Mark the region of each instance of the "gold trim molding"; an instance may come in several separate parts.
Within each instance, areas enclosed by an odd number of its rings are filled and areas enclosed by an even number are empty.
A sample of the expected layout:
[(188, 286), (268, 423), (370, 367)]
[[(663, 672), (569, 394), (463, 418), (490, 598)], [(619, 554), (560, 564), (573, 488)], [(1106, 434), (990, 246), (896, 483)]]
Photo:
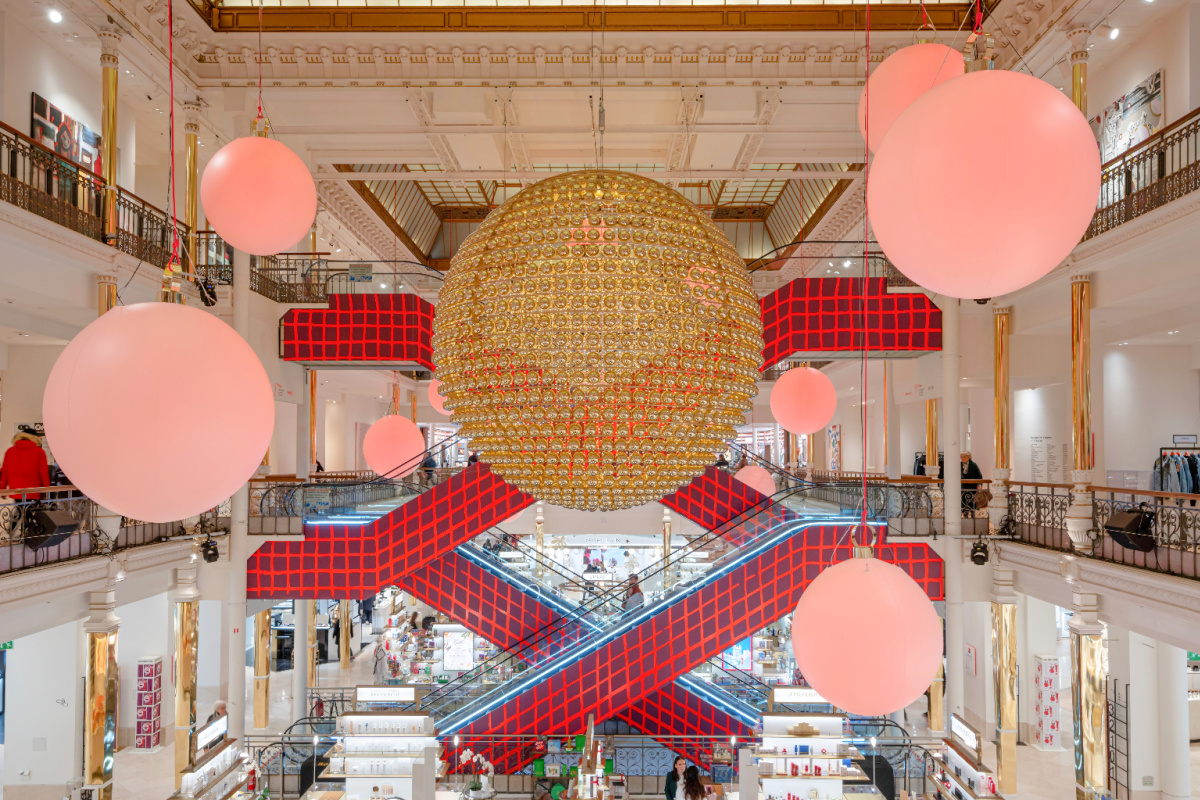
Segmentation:
[[(859, 31), (865, 29), (865, 9), (851, 6), (626, 6), (614, 7), (576, 6), (507, 8), (450, 6), (442, 7), (398, 8), (326, 6), (270, 8), (262, 9), (262, 23), (264, 32), (419, 32), (552, 31), (558, 32), (697, 31)], [(202, 0), (192, 0), (192, 5), (216, 32), (258, 32), (259, 8), (251, 6), (231, 8), (210, 6)], [(871, 10), (872, 29), (879, 31), (913, 31), (920, 23), (920, 5), (874, 5)], [(964, 3), (926, 6), (931, 22), (939, 29), (955, 30), (963, 23), (970, 7)]]

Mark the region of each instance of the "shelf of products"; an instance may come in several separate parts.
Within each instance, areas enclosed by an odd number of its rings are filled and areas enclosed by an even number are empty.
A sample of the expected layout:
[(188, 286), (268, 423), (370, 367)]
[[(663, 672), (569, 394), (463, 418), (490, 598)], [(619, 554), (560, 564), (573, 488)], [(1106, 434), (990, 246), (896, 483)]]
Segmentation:
[(423, 713), (396, 711), (355, 711), (338, 716), (335, 735), (342, 740), (328, 752), (329, 765), (317, 779), (344, 781), (346, 800), (378, 800), (395, 797), (417, 800), (421, 797), (432, 798), (440, 766), (439, 747), (432, 718)]
[(846, 715), (826, 704), (823, 711), (788, 713), (768, 713), (763, 715), (762, 744), (754, 753), (758, 765), (761, 796), (766, 800), (841, 800), (851, 789), (856, 794), (872, 794), (874, 790), (860, 764), (864, 759), (863, 753), (847, 741)]
[(228, 719), (222, 716), (198, 729), (193, 735), (194, 760), (180, 776), (180, 788), (173, 798), (185, 798), (189, 800), (241, 800), (250, 796), (247, 789), (251, 775), (246, 758), (234, 740), (227, 737)]
[(137, 688), (135, 712), (135, 750), (152, 750), (161, 744), (162, 667), (163, 661), (161, 655), (156, 657), (139, 659), (137, 666)]
[(936, 797), (945, 800), (973, 800), (996, 797), (996, 780), (994, 774), (983, 764), (981, 755), (982, 739), (978, 732), (957, 715), (953, 713), (950, 720), (950, 735), (943, 739), (941, 753), (934, 758)]

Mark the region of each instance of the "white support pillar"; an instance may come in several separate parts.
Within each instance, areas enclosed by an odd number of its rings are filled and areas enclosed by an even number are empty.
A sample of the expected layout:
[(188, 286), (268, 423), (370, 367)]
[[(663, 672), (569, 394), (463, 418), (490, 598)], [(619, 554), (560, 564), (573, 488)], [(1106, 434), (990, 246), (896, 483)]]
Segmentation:
[[(229, 639), (229, 672), (227, 706), (229, 721), (229, 736), (242, 741), (245, 737), (247, 706), (245, 652), (247, 609), (246, 563), (249, 556), (248, 528), (249, 488), (248, 482), (236, 491), (231, 501), (231, 530), (229, 538), (230, 570), (229, 595), (226, 622)], [(250, 263), (248, 254), (235, 250), (233, 260), (233, 328), (244, 338), (248, 338), (250, 325)]]
[(311, 432), (310, 421), (310, 392), (308, 383), (312, 378), (309, 368), (302, 368), (304, 378), (300, 393), (300, 401), (297, 406), (296, 417), (296, 460), (295, 475), (300, 480), (307, 480), (309, 476), (309, 455), (311, 448), (310, 436)]
[(885, 379), (884, 384), (884, 397), (883, 402), (886, 414), (885, 432), (886, 446), (886, 474), (889, 479), (898, 480), (902, 474), (901, 449), (900, 416), (898, 407), (895, 401), (894, 376), (894, 369), (889, 360), (884, 360)]
[(291, 683), (292, 696), (292, 717), (294, 722), (308, 716), (308, 703), (307, 699), (308, 683), (309, 648), (308, 600), (296, 599), (293, 603), (294, 628)]
[(1157, 644), (1159, 734), (1159, 764), (1162, 800), (1183, 800), (1192, 797), (1191, 784), (1186, 651), (1160, 641)]
[[(948, 538), (945, 553), (946, 651), (946, 696), (947, 714), (964, 714), (964, 659), (962, 571), (963, 567), (961, 530), (960, 408), (959, 403), (960, 365), (959, 320), (959, 300), (951, 298), (941, 298), (943, 330), (942, 371), (943, 394), (941, 419), (942, 449), (946, 470), (944, 478), (944, 535)], [(931, 457), (936, 464), (937, 453)]]

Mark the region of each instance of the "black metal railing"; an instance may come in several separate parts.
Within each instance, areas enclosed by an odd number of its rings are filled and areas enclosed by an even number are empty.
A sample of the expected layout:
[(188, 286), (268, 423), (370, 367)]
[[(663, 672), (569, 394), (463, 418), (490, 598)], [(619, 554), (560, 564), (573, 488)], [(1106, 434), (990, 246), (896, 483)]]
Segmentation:
[[(1093, 486), (1092, 517), (1092, 556), (1117, 563), (1193, 579), (1200, 579), (1200, 506), (1196, 505), (1200, 496), (1148, 491), (1127, 490)], [(1113, 514), (1122, 511), (1148, 512), (1151, 516), (1147, 533), (1153, 538), (1154, 548), (1145, 552), (1124, 547), (1104, 533), (1105, 525)]]
[(98, 240), (103, 238), (102, 202), (104, 182), (102, 178), (81, 165), (47, 148), (0, 122), (0, 199), (39, 216)]
[(1071, 486), (1063, 484), (1020, 482), (1013, 482), (1008, 485), (1008, 512), (1014, 527), (1014, 532), (1018, 541), (1064, 551), (1072, 550), (1071, 542), (1066, 530), (1066, 518), (1068, 509), (1071, 504)]

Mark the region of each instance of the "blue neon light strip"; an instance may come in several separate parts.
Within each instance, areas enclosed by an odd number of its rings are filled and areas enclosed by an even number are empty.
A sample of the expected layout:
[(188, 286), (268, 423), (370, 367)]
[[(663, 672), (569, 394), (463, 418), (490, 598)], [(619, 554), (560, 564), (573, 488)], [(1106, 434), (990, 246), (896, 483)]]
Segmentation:
[[(807, 521), (787, 519), (770, 528), (759, 537), (759, 541), (722, 567), (704, 574), (703, 579), (675, 594), (669, 596), (633, 615), (625, 622), (565, 653), (546, 665), (555, 669), (539, 668), (530, 673), (528, 678), (514, 680), (507, 688), (502, 687), (498, 690), (499, 696), (476, 712), (472, 712), (469, 705), (445, 720), (440, 728), (446, 734), (453, 733), (516, 696), (548, 679), (613, 640), (738, 568), (797, 532), (813, 527), (860, 522), (861, 515), (842, 516), (838, 515)], [(868, 523), (869, 527), (882, 527), (881, 523)], [(780, 528), (784, 529), (774, 535), (769, 534)]]

